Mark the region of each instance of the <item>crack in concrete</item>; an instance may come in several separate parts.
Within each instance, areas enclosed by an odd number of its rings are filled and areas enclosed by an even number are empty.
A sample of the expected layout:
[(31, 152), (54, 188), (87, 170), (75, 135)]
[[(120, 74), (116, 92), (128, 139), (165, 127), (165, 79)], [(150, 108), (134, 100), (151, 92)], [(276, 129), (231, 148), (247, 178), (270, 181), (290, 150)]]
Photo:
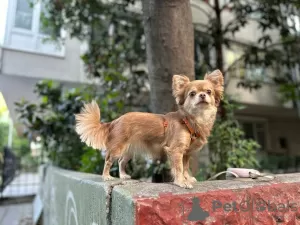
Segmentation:
[(113, 190), (116, 186), (120, 186), (128, 184), (134, 184), (142, 182), (143, 181), (135, 180), (121, 180), (118, 182), (114, 183), (109, 186), (106, 198), (106, 206), (107, 220), (107, 224), (110, 225), (112, 224), (111, 213), (112, 215), (112, 194)]

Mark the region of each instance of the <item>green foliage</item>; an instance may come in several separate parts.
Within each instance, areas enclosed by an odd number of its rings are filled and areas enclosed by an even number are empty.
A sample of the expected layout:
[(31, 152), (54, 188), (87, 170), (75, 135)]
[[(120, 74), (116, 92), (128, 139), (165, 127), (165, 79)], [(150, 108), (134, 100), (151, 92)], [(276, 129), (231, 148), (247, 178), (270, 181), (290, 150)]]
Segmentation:
[(138, 156), (129, 162), (127, 167), (126, 170), (127, 173), (130, 174), (133, 179), (147, 178), (152, 176), (153, 174), (151, 170), (150, 165), (152, 166), (155, 164), (149, 163), (151, 162), (142, 157), (138, 157)]
[[(78, 1), (60, 0), (56, 1), (44, 1), (47, 13), (42, 16), (43, 24), (52, 34), (52, 38), (61, 41), (59, 34), (63, 27), (71, 36), (87, 42), (88, 49), (81, 57), (86, 67), (86, 73), (91, 79), (96, 78), (98, 85), (63, 92), (62, 87), (52, 82), (42, 82), (36, 85), (36, 92), (42, 101), (41, 105), (24, 102), (18, 105), (22, 123), (26, 125), (31, 133), (38, 133), (42, 138), (42, 142), (54, 164), (66, 168), (96, 173), (102, 172), (103, 160), (99, 152), (85, 147), (79, 140), (74, 130), (74, 121), (73, 114), (78, 112), (82, 105), (82, 101), (90, 101), (95, 98), (101, 108), (101, 121), (111, 121), (132, 107), (138, 106), (140, 110), (148, 111), (148, 103), (136, 97), (145, 95), (144, 89), (147, 78), (145, 71), (136, 68), (139, 64), (145, 62), (145, 45), (143, 35), (143, 29), (141, 21), (141, 15), (127, 10), (126, 8), (131, 1), (117, 1), (113, 3), (98, 1)], [(115, 166), (112, 171), (117, 171)]]
[(30, 151), (30, 146), (28, 138), (24, 137), (19, 137), (14, 131), (13, 139), (12, 148), (17, 157), (21, 158), (25, 156), (30, 156), (31, 152)]
[(80, 141), (77, 134), (75, 133), (74, 126), (75, 121), (74, 114), (80, 112), (82, 105), (82, 99), (85, 95), (78, 89), (72, 89), (68, 91), (63, 91), (62, 86), (50, 81), (44, 81), (37, 83), (35, 88), (35, 92), (38, 96), (40, 100), (38, 103), (31, 103), (27, 101), (16, 102), (16, 110), (18, 113), (20, 122), (27, 127), (26, 133), (33, 138), (37, 136), (41, 137), (41, 142), (46, 151), (48, 156), (53, 163), (64, 168), (78, 170), (80, 167), (80, 159), (84, 152), (83, 148), (84, 146)]
[[(255, 46), (250, 46), (245, 53), (245, 64), (249, 66), (264, 68), (265, 70), (269, 68), (273, 69), (272, 73), (262, 73), (263, 81), (243, 80), (239, 83), (242, 87), (252, 89), (257, 89), (261, 87), (261, 83), (265, 81), (273, 82), (275, 84), (279, 87), (279, 93), (281, 94), (283, 102), (294, 101), (299, 101), (300, 97), (299, 89), (300, 83), (295, 78), (300, 71), (299, 64), (300, 59), (299, 52), (300, 43), (299, 40), (299, 13), (300, 6), (298, 1), (288, 1), (269, 0), (265, 1), (258, 1), (254, 4), (248, 6), (251, 11), (255, 12), (258, 16), (256, 20), (262, 33)], [(279, 38), (273, 38), (269, 31), (276, 30), (279, 32)]]
[(260, 165), (261, 169), (271, 172), (276, 173), (280, 172), (277, 170), (281, 170), (286, 171), (290, 168), (299, 168), (300, 164), (300, 157), (298, 156), (289, 155), (279, 154), (261, 154), (259, 157)]
[(67, 30), (71, 37), (75, 37), (88, 42), (88, 50), (82, 57), (89, 75), (93, 77), (105, 77), (105, 73), (109, 73), (116, 81), (123, 78), (120, 73), (129, 68), (129, 73), (134, 73), (134, 67), (145, 62), (145, 42), (141, 14), (127, 8), (131, 5), (131, 1), (119, 0), (113, 2), (105, 1), (79, 1), (60, 0), (56, 1), (45, 1), (46, 8), (49, 13), (44, 17), (43, 21), (44, 27), (51, 27), (53, 32), (53, 38), (60, 39), (60, 36), (57, 35), (59, 30), (63, 29)]
[(82, 156), (81, 159), (81, 168), (79, 169), (81, 172), (85, 172), (92, 173), (101, 174), (103, 170), (104, 166), (104, 159), (102, 155), (101, 156), (101, 152), (90, 148), (85, 147), (85, 152)]
[(0, 151), (3, 151), (4, 146), (8, 145), (7, 144), (8, 135), (8, 131), (9, 127), (7, 123), (0, 123)]
[[(229, 37), (254, 21), (258, 24), (258, 29), (261, 35), (258, 39), (251, 43), (245, 43), (243, 55), (239, 58), (223, 72), (226, 74), (231, 72), (236, 73), (235, 66), (237, 64), (244, 69), (244, 74), (241, 73), (241, 79), (237, 86), (253, 91), (261, 88), (265, 82), (271, 82), (279, 87), (279, 92), (284, 102), (293, 101), (299, 101), (300, 95), (299, 89), (300, 85), (299, 81), (295, 78), (300, 71), (299, 62), (300, 61), (299, 50), (300, 45), (299, 38), (299, 12), (300, 6), (299, 1), (259, 0), (250, 1), (232, 0), (228, 1), (219, 1), (219, 9), (210, 3), (206, 2), (210, 7), (213, 13), (205, 13), (203, 7), (197, 7), (200, 13), (204, 13), (208, 20), (207, 24), (195, 24), (200, 30), (195, 31), (196, 62), (195, 66), (197, 72), (204, 73), (217, 67), (224, 64), (215, 56), (211, 56), (211, 51), (215, 51), (219, 56), (222, 52), (221, 45), (231, 49), (233, 41), (226, 37)], [(222, 14), (229, 9), (232, 17), (226, 22), (222, 20)], [(278, 30), (279, 38), (274, 37), (274, 30)], [(218, 25), (221, 23), (223, 26), (218, 31)], [(273, 72), (266, 72), (271, 69)], [(259, 73), (256, 69), (260, 69)]]
[[(36, 160), (31, 155), (29, 141), (26, 137), (20, 136), (17, 133), (15, 129), (13, 130), (12, 149), (12, 150), (16, 156), (20, 159), (20, 164), (22, 168), (26, 166), (27, 167), (32, 167), (36, 164)], [(9, 124), (7, 123), (0, 123), (0, 164), (3, 163), (3, 158), (2, 160), (4, 147), (7, 146), (8, 142)]]
[[(91, 78), (97, 78), (99, 85), (101, 88), (100, 94), (106, 98), (113, 105), (120, 108), (138, 105), (148, 110), (147, 103), (135, 102), (132, 96), (139, 96), (147, 81), (147, 75), (145, 69), (139, 69), (138, 66), (146, 61), (144, 32), (142, 24), (141, 14), (127, 9), (135, 1), (127, 0), (117, 0), (112, 3), (108, 1), (82, 1), (58, 0), (56, 1), (44, 1), (47, 13), (43, 18), (44, 27), (50, 27), (52, 31), (52, 37), (57, 40), (62, 39), (58, 34), (61, 29), (66, 30), (70, 36), (84, 41), (87, 45), (87, 49), (81, 57), (85, 65), (87, 75)], [(120, 111), (118, 108), (116, 114)]]
[[(244, 54), (239, 60), (249, 75), (243, 77), (238, 86), (252, 90), (261, 88), (264, 81), (273, 81), (280, 86), (279, 93), (281, 93), (284, 101), (299, 99), (300, 94), (294, 90), (300, 86), (293, 78), (291, 71), (299, 60), (299, 41), (297, 27), (297, 13), (300, 5), (294, 1), (266, 0), (268, 1), (255, 0), (250, 2), (237, 0), (229, 1), (219, 1), (219, 10), (211, 3), (204, 1), (212, 11), (209, 13), (205, 12), (204, 7), (192, 5), (195, 9), (206, 16), (208, 20), (207, 24), (195, 24), (195, 62), (196, 74), (203, 74), (223, 64), (219, 59), (215, 60), (218, 54), (211, 56), (211, 52), (221, 52), (220, 46), (231, 48), (232, 41), (226, 37), (234, 34), (254, 21), (258, 23), (258, 28), (262, 34), (254, 45), (246, 46)], [(144, 31), (140, 12), (132, 8), (134, 3), (140, 4), (141, 0), (118, 0), (113, 2), (90, 0), (92, 1), (67, 0), (47, 1), (43, 0), (46, 7), (47, 14), (43, 15), (43, 24), (52, 34), (53, 39), (60, 39), (59, 32), (63, 27), (71, 36), (87, 42), (88, 49), (82, 57), (86, 66), (86, 70), (90, 77), (98, 77), (108, 85), (104, 87), (108, 90), (118, 90), (122, 87), (130, 87), (121, 82), (124, 78), (121, 74), (128, 69), (131, 79), (147, 79), (143, 70), (141, 75), (136, 73), (136, 67), (146, 61)], [(269, 31), (273, 29), (278, 29), (282, 39), (277, 43), (273, 43)], [(249, 66), (264, 68), (260, 79), (255, 79), (255, 76)], [(228, 22), (218, 20), (227, 10), (231, 10), (232, 16)], [(264, 70), (272, 67), (278, 74), (269, 76)], [(275, 67), (279, 65), (288, 66), (283, 70)], [(218, 29), (220, 22), (222, 27)], [(110, 82), (106, 81), (108, 76)], [(222, 72), (231, 72), (230, 70)]]
[[(280, 86), (280, 91), (285, 101), (299, 99), (300, 94), (295, 89), (299, 88), (299, 83), (293, 79), (292, 70), (299, 61), (299, 29), (297, 21), (299, 8), (299, 1), (259, 0), (250, 1), (231, 0), (227, 1), (218, 1), (219, 7), (208, 1), (202, 1), (210, 7), (192, 6), (208, 19), (207, 24), (195, 24), (195, 54), (195, 62), (196, 74), (202, 74), (224, 64), (223, 59), (218, 59), (218, 55), (222, 55), (222, 45), (231, 48), (232, 42), (228, 37), (235, 34), (253, 21), (257, 22), (259, 30), (262, 34), (253, 45), (245, 46), (244, 56), (237, 60), (243, 61), (242, 65), (247, 72), (248, 76), (244, 76), (238, 86), (252, 90), (260, 88), (266, 80), (273, 81)], [(119, 88), (120, 73), (129, 68), (129, 73), (135, 75), (136, 66), (145, 62), (145, 42), (141, 17), (141, 13), (131, 7), (134, 3), (139, 4), (140, 0), (95, 1), (65, 0), (48, 1), (42, 0), (46, 6), (47, 14), (43, 15), (43, 24), (52, 34), (53, 39), (60, 39), (59, 34), (63, 27), (70, 35), (88, 43), (88, 50), (82, 57), (85, 63), (88, 74), (92, 77), (101, 77), (105, 82), (105, 73), (109, 73), (113, 80), (107, 87), (112, 89)], [(255, 75), (247, 68), (252, 65), (265, 69), (261, 73), (262, 79), (254, 79)], [(273, 43), (269, 30), (278, 30), (281, 38), (278, 43)], [(229, 10), (232, 14), (229, 21), (222, 21), (222, 14)], [(265, 73), (267, 68), (273, 68), (276, 76)], [(211, 57), (211, 52), (216, 52), (215, 56)], [(287, 67), (278, 69), (278, 65)], [(207, 13), (207, 7), (212, 11)], [(138, 76), (143, 79), (147, 76)], [(222, 72), (231, 72), (230, 70)]]
[[(30, 152), (29, 144), (29, 140), (25, 137), (19, 136), (14, 128), (13, 133), (12, 148), (17, 157), (22, 157), (29, 154)], [(0, 123), (0, 150), (1, 152), (6, 145), (7, 147), (8, 142), (9, 124), (7, 123)]]
[[(33, 103), (26, 101), (17, 102), (16, 104), (20, 122), (27, 127), (26, 134), (34, 139), (40, 135), (42, 145), (45, 150), (48, 157), (53, 164), (63, 168), (99, 174), (102, 172), (104, 165), (104, 159), (100, 151), (87, 147), (86, 144), (81, 142), (75, 130), (75, 119), (74, 114), (79, 113), (83, 105), (83, 102), (90, 102), (93, 98), (97, 101), (101, 109), (101, 116), (103, 121), (110, 121), (114, 119), (124, 112), (124, 106), (118, 93), (112, 92), (106, 95), (100, 90), (98, 86), (85, 86), (68, 90), (63, 89), (63, 86), (51, 81), (42, 81), (36, 84), (35, 92), (38, 96), (40, 101), (37, 103)], [(129, 163), (129, 171), (133, 177), (138, 178), (148, 176), (145, 165), (147, 161), (138, 159)], [(114, 165), (111, 171), (113, 175), (117, 176), (118, 172), (118, 166)]]
[(209, 153), (210, 163), (209, 174), (212, 175), (225, 170), (230, 167), (257, 168), (258, 164), (256, 153), (260, 146), (254, 141), (245, 139), (244, 133), (240, 127), (238, 123), (234, 118), (234, 111), (236, 111), (242, 107), (227, 96), (226, 97), (223, 102), (227, 115), (226, 119), (221, 120), (220, 118), (217, 119), (211, 135), (209, 139)]

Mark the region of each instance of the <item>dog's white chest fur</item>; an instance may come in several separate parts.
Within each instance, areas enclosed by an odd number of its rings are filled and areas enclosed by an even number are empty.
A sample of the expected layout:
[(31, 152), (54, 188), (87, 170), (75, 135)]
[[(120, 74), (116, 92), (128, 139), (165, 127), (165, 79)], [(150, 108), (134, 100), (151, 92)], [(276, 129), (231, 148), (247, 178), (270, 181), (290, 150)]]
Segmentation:
[(216, 116), (217, 110), (216, 108), (207, 108), (209, 109), (204, 109), (197, 112), (196, 119), (197, 123), (200, 125), (207, 124), (211, 124), (209, 123), (213, 124)]

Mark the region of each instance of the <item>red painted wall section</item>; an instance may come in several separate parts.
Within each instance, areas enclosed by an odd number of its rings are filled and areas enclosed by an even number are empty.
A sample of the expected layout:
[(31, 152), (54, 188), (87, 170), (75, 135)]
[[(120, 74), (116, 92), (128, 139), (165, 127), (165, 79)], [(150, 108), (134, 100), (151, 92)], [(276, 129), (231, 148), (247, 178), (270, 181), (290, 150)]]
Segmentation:
[(268, 184), (245, 189), (221, 190), (210, 191), (208, 192), (177, 195), (170, 193), (164, 193), (157, 197), (147, 198), (139, 197), (135, 197), (136, 225), (184, 225), (182, 224), (222, 225), (300, 225), (300, 183), (281, 183), (279, 184)]

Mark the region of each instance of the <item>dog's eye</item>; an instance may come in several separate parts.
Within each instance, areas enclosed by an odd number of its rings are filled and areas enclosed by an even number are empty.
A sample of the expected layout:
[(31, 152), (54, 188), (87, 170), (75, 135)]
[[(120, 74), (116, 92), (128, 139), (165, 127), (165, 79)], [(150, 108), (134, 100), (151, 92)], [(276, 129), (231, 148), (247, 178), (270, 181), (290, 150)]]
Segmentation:
[(197, 92), (193, 91), (191, 92), (190, 93), (191, 98), (192, 97), (196, 95), (196, 93)]
[(211, 95), (209, 94), (211, 94), (211, 90), (207, 90), (207, 94)]

